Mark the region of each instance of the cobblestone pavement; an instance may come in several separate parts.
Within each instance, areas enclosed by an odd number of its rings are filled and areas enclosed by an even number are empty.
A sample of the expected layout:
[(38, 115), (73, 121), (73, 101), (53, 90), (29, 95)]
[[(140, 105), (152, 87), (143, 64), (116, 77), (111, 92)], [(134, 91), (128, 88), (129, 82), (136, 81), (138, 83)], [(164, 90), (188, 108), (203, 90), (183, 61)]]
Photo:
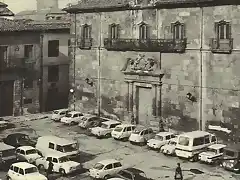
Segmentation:
[[(123, 165), (127, 167), (134, 166), (141, 169), (150, 177), (156, 180), (173, 180), (174, 173), (177, 162), (180, 162), (182, 166), (182, 169), (187, 170), (191, 168), (196, 168), (206, 173), (199, 175), (195, 175), (187, 171), (184, 172), (184, 180), (230, 180), (240, 180), (240, 177), (229, 172), (225, 171), (220, 168), (206, 165), (198, 163), (192, 163), (187, 161), (179, 160), (178, 158), (165, 156), (157, 152), (148, 150), (146, 147), (141, 147), (132, 145), (128, 142), (117, 141), (111, 138), (109, 139), (97, 139), (94, 137), (85, 135), (83, 130), (76, 126), (66, 126), (59, 123), (52, 122), (50, 119), (41, 119), (43, 120), (28, 121), (22, 122), (18, 125), (22, 127), (17, 130), (10, 130), (3, 132), (0, 136), (4, 136), (13, 131), (22, 131), (34, 136), (36, 134), (40, 136), (45, 135), (56, 135), (61, 137), (70, 138), (77, 140), (80, 144), (80, 150), (82, 151), (82, 155), (80, 161), (84, 166), (87, 169), (93, 166), (97, 162), (104, 159), (109, 158), (116, 158), (122, 161)], [(83, 180), (91, 180), (87, 177), (87, 173), (82, 173), (84, 174), (73, 175), (70, 177), (62, 177), (60, 178), (56, 176), (53, 177), (54, 180), (58, 179), (66, 180), (64, 179)], [(0, 178), (4, 179), (5, 173), (1, 171)]]

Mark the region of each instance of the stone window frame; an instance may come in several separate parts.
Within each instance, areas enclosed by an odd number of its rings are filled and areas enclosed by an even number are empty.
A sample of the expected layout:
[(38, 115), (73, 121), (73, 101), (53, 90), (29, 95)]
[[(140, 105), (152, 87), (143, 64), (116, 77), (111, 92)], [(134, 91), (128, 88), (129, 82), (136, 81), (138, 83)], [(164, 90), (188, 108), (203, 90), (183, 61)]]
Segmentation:
[(173, 36), (173, 39), (184, 39), (186, 36), (186, 24), (184, 23), (179, 22), (181, 21), (177, 21), (173, 23), (171, 23), (171, 32)]
[(7, 67), (8, 66), (10, 65), (9, 56), (9, 47), (4, 45), (2, 46), (0, 46), (0, 53), (2, 54), (3, 58), (3, 63), (5, 63)]
[(32, 104), (33, 103), (33, 99), (31, 98), (25, 98), (23, 99), (23, 103), (24, 105), (28, 104)]
[(92, 34), (91, 36), (92, 32), (92, 26), (93, 25), (85, 24), (81, 26), (81, 38), (84, 39), (91, 39), (91, 38)]
[(150, 27), (147, 23), (143, 22), (142, 21), (139, 25), (139, 39), (142, 40), (146, 40), (150, 38), (150, 32), (149, 34), (150, 30)]
[(48, 43), (48, 57), (58, 57), (59, 55), (59, 48), (60, 44), (59, 40), (49, 40)]
[(117, 24), (113, 23), (109, 25), (109, 27), (108, 34), (110, 39), (118, 39), (120, 36), (120, 24)]
[(31, 44), (25, 44), (24, 47), (24, 57), (27, 58), (32, 58), (33, 56), (33, 50), (34, 46)]
[(214, 26), (214, 30), (216, 38), (219, 39), (231, 39), (231, 23), (229, 21), (221, 20), (222, 21), (215, 22)]

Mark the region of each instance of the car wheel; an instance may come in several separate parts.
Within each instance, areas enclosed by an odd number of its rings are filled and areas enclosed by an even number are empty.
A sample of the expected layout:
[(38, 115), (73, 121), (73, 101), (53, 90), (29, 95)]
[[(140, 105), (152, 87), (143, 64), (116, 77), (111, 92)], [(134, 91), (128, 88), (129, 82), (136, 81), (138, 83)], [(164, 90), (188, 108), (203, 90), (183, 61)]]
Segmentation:
[(192, 161), (193, 159), (193, 163), (194, 162), (198, 161), (198, 155), (194, 155)]
[(128, 141), (128, 138), (126, 137), (122, 139), (124, 140), (122, 141)]
[(39, 171), (45, 170), (44, 166), (41, 164), (39, 165), (38, 166)]
[(59, 173), (63, 176), (67, 174), (66, 173), (64, 169), (59, 169)]
[(70, 124), (70, 125), (74, 125), (76, 123), (72, 121)]
[(6, 179), (7, 180), (12, 180), (8, 175)]
[(111, 133), (109, 133), (105, 135), (108, 139), (109, 138), (111, 137)]
[(104, 178), (104, 180), (106, 180), (110, 178), (110, 175), (105, 175)]

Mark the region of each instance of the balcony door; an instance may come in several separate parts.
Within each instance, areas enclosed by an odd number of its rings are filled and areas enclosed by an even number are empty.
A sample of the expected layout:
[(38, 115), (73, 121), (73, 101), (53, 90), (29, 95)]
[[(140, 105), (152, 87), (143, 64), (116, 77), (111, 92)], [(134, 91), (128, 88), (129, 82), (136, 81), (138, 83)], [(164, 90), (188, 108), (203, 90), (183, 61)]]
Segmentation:
[(13, 114), (13, 89), (14, 81), (0, 81), (0, 117), (3, 116), (12, 116)]

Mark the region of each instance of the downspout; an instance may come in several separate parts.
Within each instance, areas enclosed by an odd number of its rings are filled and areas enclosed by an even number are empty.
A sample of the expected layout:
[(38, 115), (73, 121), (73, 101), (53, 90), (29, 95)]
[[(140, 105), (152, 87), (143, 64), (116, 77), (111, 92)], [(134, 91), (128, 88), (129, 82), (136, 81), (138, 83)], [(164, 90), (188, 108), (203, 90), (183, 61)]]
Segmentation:
[(203, 122), (202, 118), (203, 104), (203, 34), (204, 26), (203, 11), (203, 7), (200, 7), (201, 12), (201, 16), (200, 33), (200, 110), (199, 114), (200, 112), (199, 123), (199, 129), (202, 130), (203, 130)]
[(100, 32), (99, 36), (99, 40), (98, 55), (98, 75), (97, 79), (98, 81), (97, 85), (98, 83), (97, 92), (98, 92), (97, 95), (98, 93), (97, 101), (98, 115), (100, 118), (101, 110), (101, 78), (100, 80), (101, 76), (101, 50), (102, 42), (101, 44), (102, 38), (102, 16), (100, 11), (99, 16), (100, 21), (99, 34)]
[(73, 96), (73, 100), (74, 112), (76, 109), (76, 104), (75, 106), (76, 101), (76, 97), (75, 92), (76, 94), (76, 49), (78, 44), (77, 35), (77, 15), (78, 14), (74, 13), (74, 41), (73, 56), (73, 76), (74, 90), (72, 96)]
[(40, 109), (40, 113), (43, 112), (43, 39), (44, 35), (42, 33), (40, 36), (40, 77), (39, 81), (40, 85), (39, 92), (39, 99), (40, 103), (39, 101)]

